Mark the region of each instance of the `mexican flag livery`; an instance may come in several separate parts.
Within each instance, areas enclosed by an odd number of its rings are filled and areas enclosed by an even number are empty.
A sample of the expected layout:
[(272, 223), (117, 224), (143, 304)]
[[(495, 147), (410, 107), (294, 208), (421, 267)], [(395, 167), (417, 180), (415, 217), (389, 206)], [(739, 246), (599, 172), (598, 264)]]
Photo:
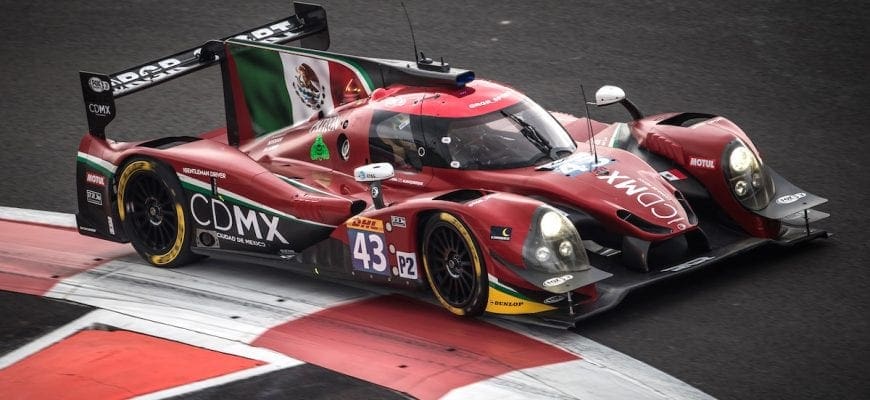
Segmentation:
[(306, 49), (291, 48), (244, 41), (228, 40), (226, 45), (234, 91), (235, 107), (239, 124), (240, 138), (244, 141), (263, 136), (310, 119), (315, 115), (329, 115), (340, 105), (368, 97), (372, 91), (372, 83), (368, 73), (354, 60), (333, 54)]

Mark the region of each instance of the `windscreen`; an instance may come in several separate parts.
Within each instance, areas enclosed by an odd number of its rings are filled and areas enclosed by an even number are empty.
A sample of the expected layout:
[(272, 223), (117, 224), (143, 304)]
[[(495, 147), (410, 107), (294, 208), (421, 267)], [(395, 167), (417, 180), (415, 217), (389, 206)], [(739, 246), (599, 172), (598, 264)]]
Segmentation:
[(427, 124), (426, 136), (440, 135), (440, 151), (448, 153), (441, 155), (450, 167), (462, 169), (502, 169), (526, 167), (564, 157), (575, 151), (576, 144), (566, 131), (548, 112), (532, 101), (524, 100), (516, 104), (494, 112), (470, 118), (439, 118), (438, 123)]

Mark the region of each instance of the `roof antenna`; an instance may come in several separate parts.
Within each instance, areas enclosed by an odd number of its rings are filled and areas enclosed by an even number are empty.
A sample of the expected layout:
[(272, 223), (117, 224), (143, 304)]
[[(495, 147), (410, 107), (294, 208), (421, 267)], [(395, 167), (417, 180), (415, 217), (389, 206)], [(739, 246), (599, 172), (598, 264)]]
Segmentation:
[(408, 22), (410, 31), (412, 37), (412, 41), (414, 53), (414, 61), (418, 60), (418, 54), (422, 56), (422, 54), (418, 52), (414, 33), (412, 24), (408, 13), (403, 1), (400, 4), (405, 14), (407, 22)]
[(410, 33), (411, 33), (414, 52), (414, 59), (416, 62), (418, 69), (430, 71), (443, 72), (449, 72), (450, 68), (449, 64), (444, 62), (443, 57), (442, 56), (440, 64), (436, 64), (431, 58), (427, 58), (422, 52), (418, 52), (417, 46), (412, 24), (406, 7), (403, 2), (399, 2), (402, 7), (409, 25)]
[(590, 151), (594, 156), (594, 161), (593, 168), (597, 166), (599, 162), (597, 154), (597, 147), (595, 143), (594, 136), (592, 132), (592, 126), (588, 107), (589, 103), (587, 100), (582, 82), (580, 83), (581, 93), (583, 98), (583, 102), (585, 110), (585, 114), (587, 121), (588, 126), (588, 130)]

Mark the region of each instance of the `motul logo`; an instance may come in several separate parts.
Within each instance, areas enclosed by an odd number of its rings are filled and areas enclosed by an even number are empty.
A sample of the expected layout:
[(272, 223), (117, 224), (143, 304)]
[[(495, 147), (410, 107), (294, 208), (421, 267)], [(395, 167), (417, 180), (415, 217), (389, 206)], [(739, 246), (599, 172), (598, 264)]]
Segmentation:
[(86, 183), (102, 187), (105, 187), (106, 184), (104, 176), (87, 170), (86, 177)]
[(689, 164), (694, 167), (699, 167), (709, 169), (715, 169), (715, 164), (714, 160), (709, 159), (705, 159), (692, 157)]

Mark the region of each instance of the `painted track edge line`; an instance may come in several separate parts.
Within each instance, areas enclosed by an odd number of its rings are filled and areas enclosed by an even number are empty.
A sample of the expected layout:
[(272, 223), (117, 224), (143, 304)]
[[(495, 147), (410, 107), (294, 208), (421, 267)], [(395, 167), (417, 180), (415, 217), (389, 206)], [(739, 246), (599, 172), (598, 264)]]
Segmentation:
[(11, 366), (58, 343), (80, 331), (94, 328), (102, 325), (147, 335), (221, 353), (264, 362), (264, 365), (141, 395), (136, 399), (161, 399), (201, 390), (291, 367), (306, 364), (301, 361), (272, 350), (184, 329), (107, 310), (97, 309), (26, 344), (0, 358), (0, 369)]
[(43, 225), (61, 228), (77, 229), (77, 225), (75, 219), (75, 215), (66, 213), (10, 207), (0, 206), (0, 220), (5, 220), (13, 222), (18, 222)]

